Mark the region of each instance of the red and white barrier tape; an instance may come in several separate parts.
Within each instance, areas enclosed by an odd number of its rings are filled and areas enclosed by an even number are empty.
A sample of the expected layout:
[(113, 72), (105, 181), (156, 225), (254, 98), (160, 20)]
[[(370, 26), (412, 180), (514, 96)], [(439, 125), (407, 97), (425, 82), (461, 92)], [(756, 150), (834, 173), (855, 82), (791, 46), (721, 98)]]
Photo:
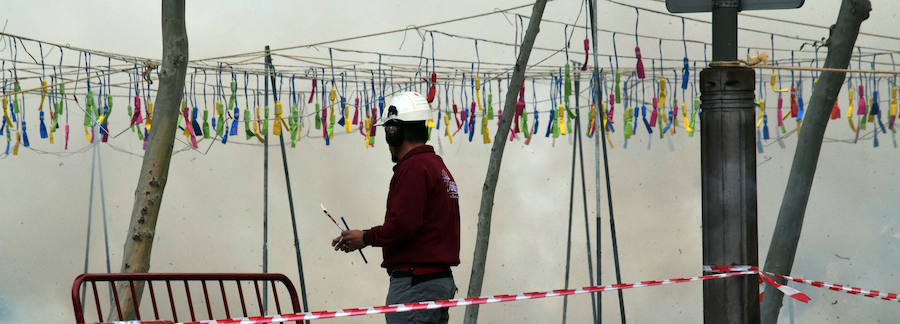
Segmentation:
[[(807, 302), (811, 299), (803, 293), (793, 288), (778, 283), (770, 277), (775, 276), (796, 282), (803, 283), (836, 291), (843, 291), (849, 294), (858, 295), (890, 301), (900, 301), (898, 294), (882, 292), (798, 278), (761, 271), (756, 266), (704, 266), (703, 271), (708, 272), (722, 272), (714, 274), (685, 278), (676, 278), (658, 281), (647, 281), (599, 286), (591, 286), (574, 289), (562, 289), (540, 292), (529, 292), (512, 295), (507, 294), (490, 296), (462, 298), (448, 300), (430, 301), (360, 308), (350, 308), (332, 311), (320, 311), (295, 314), (289, 314), (188, 322), (182, 322), (177, 324), (234, 324), (273, 323), (380, 314), (430, 309), (446, 308), (473, 305), (525, 300), (617, 290), (673, 284), (687, 282), (733, 277), (747, 275), (759, 275), (760, 281), (760, 298), (762, 298), (763, 282), (773, 285), (788, 296), (803, 302)], [(112, 322), (116, 324), (124, 324), (130, 322)]]
[(872, 290), (829, 283), (819, 281), (815, 281), (778, 274), (771, 274), (767, 272), (768, 274), (799, 283), (804, 283), (815, 287), (826, 288), (835, 291), (841, 291), (853, 295), (861, 295), (867, 297), (881, 299), (887, 301), (895, 301), (900, 302), (900, 298), (897, 293), (881, 292), (877, 290)]
[(591, 286), (574, 289), (562, 289), (540, 292), (529, 292), (512, 295), (507, 294), (490, 296), (453, 299), (449, 300), (431, 301), (360, 308), (351, 308), (332, 311), (322, 311), (293, 314), (288, 314), (218, 320), (201, 321), (180, 323), (181, 324), (216, 324), (231, 323), (235, 324), (264, 323), (273, 323), (366, 315), (455, 307), (471, 305), (485, 304), (534, 299), (600, 292), (605, 291), (664, 285), (679, 283), (757, 274), (757, 271), (736, 271), (686, 278), (676, 278), (658, 281), (647, 281), (599, 286)]
[[(712, 266), (714, 267), (705, 266), (703, 271), (712, 272), (743, 271), (755, 271), (760, 273), (760, 279), (765, 280), (786, 294), (796, 299), (804, 301), (781, 287), (783, 287), (793, 292), (799, 292), (792, 288), (777, 283), (770, 277), (777, 277), (799, 283), (802, 283), (821, 288), (827, 288), (834, 291), (841, 291), (853, 295), (860, 295), (871, 298), (881, 299), (887, 301), (895, 301), (900, 302), (900, 296), (896, 293), (882, 292), (877, 290), (865, 289), (837, 284), (810, 280), (794, 277), (762, 271), (756, 267), (746, 266)], [(807, 302), (810, 297), (803, 295), (798, 297), (805, 298)], [(762, 297), (762, 285), (759, 293)]]
[(703, 268), (704, 272), (724, 272), (728, 273), (737, 271), (744, 272), (752, 272), (758, 274), (759, 282), (759, 295), (760, 301), (762, 300), (765, 287), (763, 283), (767, 283), (773, 286), (786, 295), (799, 301), (806, 303), (810, 301), (809, 296), (795, 289), (785, 285), (783, 285), (771, 279), (772, 274), (767, 272), (761, 271), (756, 266), (742, 265), (740, 266), (704, 266)]

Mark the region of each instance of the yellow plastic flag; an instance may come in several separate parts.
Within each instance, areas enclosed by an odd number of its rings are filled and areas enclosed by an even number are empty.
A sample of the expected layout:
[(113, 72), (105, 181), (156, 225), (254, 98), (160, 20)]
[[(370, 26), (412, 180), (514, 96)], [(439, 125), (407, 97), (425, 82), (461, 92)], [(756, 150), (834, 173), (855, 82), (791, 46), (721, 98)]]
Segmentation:
[(282, 104), (280, 101), (276, 101), (275, 104), (275, 115), (273, 135), (277, 136), (281, 136), (282, 122)]
[[(659, 98), (657, 106), (657, 108), (662, 109), (664, 108), (664, 106), (666, 99), (666, 79), (662, 76), (659, 81), (660, 91)], [(660, 116), (665, 116), (665, 114), (660, 114)]]
[(475, 85), (476, 101), (479, 111), (483, 111), (484, 110), (481, 104), (480, 93), (481, 87), (480, 78), (476, 76), (475, 81)]
[(448, 114), (444, 114), (444, 119), (446, 127), (445, 128), (445, 137), (446, 135), (449, 139), (449, 143), (452, 144), (453, 144), (453, 139), (452, 134), (450, 131), (450, 115)]
[(853, 113), (854, 109), (853, 110), (854, 92), (851, 86), (848, 90), (848, 95), (849, 103), (847, 111), (847, 117), (849, 125), (853, 132), (854, 132), (858, 131), (852, 120)]
[(789, 89), (778, 89), (775, 87), (776, 81), (776, 75), (773, 71), (771, 74), (770, 84), (773, 91), (774, 92), (787, 92), (791, 90)]
[(566, 135), (567, 133), (565, 125), (565, 120), (564, 107), (561, 103), (558, 108), (557, 114), (558, 120), (558, 126), (560, 131), (560, 135)]
[(16, 139), (13, 150), (13, 155), (15, 156), (18, 154), (21, 137), (19, 130), (17, 130), (16, 133)]

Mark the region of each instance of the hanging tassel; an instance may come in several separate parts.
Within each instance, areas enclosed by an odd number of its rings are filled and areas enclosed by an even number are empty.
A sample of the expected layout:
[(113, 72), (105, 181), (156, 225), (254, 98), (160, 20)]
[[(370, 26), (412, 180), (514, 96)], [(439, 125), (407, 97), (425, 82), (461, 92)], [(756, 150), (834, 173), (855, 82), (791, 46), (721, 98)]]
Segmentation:
[[(192, 129), (195, 136), (204, 136), (205, 133), (203, 132), (201, 127), (198, 121), (198, 115), (199, 111), (198, 107), (194, 106), (191, 113), (191, 119), (190, 117)], [(245, 116), (249, 115), (246, 109), (245, 112)]]
[(452, 105), (453, 113), (457, 126), (458, 130), (457, 128), (456, 134), (462, 127), (462, 123), (464, 123), (460, 120), (458, 112), (458, 108), (456, 104), (454, 102)]
[(88, 143), (93, 142), (93, 140), (89, 128), (93, 126), (93, 114), (95, 111), (95, 103), (92, 92), (90, 89), (87, 94), (87, 97), (85, 113), (83, 121), (83, 126), (85, 138)]
[[(880, 106), (878, 102), (878, 90), (874, 90), (872, 95), (870, 117), (874, 117), (877, 120), (879, 128), (881, 129), (882, 133), (886, 133), (886, 130), (881, 119), (881, 113)], [(876, 131), (877, 134), (877, 128)]]
[(898, 102), (897, 97), (898, 89), (896, 86), (891, 89), (891, 100), (889, 106), (889, 129), (895, 132), (894, 128), (894, 124), (896, 119), (897, 113)]
[(20, 144), (21, 140), (21, 134), (19, 130), (17, 130), (16, 133), (16, 139), (15, 144), (13, 148), (13, 156), (17, 156), (18, 154)]
[(5, 96), (3, 96), (2, 101), (2, 107), (4, 115), (3, 114), (4, 119), (4, 123), (8, 131), (12, 131), (13, 125), (11, 121), (8, 109), (8, 98)]
[(328, 123), (327, 132), (329, 140), (333, 139), (334, 133), (334, 127), (336, 120), (334, 110), (335, 112), (336, 100), (337, 98), (336, 93), (336, 89), (332, 88), (330, 92), (330, 111), (329, 118), (330, 122)]
[(231, 126), (228, 134), (232, 136), (236, 136), (238, 132), (238, 128), (240, 117), (240, 111), (238, 107), (234, 105), (233, 112), (233, 116), (232, 124)]
[(336, 123), (340, 126), (344, 126), (347, 124), (346, 121), (347, 117), (346, 106), (345, 97), (341, 96), (340, 104), (341, 108), (341, 110), (339, 114), (340, 118)]
[(48, 137), (47, 130), (44, 120), (44, 115), (43, 106), (48, 92), (47, 83), (45, 80), (41, 80), (42, 89), (42, 93), (39, 108), (39, 118), (40, 122), (39, 129), (40, 136), (42, 139)]
[(551, 109), (550, 111), (548, 123), (547, 130), (545, 134), (545, 137), (549, 137), (554, 131), (557, 125), (555, 115), (556, 110), (555, 109)]
[(637, 77), (642, 80), (645, 78), (645, 74), (644, 65), (642, 61), (642, 57), (640, 47), (636, 45), (635, 49), (636, 63)]
[[(694, 134), (695, 126), (695, 121), (698, 110), (699, 112), (700, 103), (700, 99), (695, 97), (694, 100), (691, 113), (690, 126), (689, 135), (691, 138)], [(763, 126), (767, 129), (767, 125)]]
[(30, 144), (29, 139), (27, 133), (26, 123), (24, 119), (21, 122), (21, 129), (24, 147), (30, 147)]
[(791, 112), (790, 116), (796, 118), (798, 115), (798, 107), (796, 97), (796, 89), (797, 88), (793, 87), (790, 90), (791, 93), (790, 98)]
[[(251, 129), (251, 120), (252, 118), (250, 113), (249, 106), (245, 107), (243, 115), (244, 115), (245, 136), (245, 140), (249, 140), (254, 137), (255, 137), (255, 133)], [(195, 132), (198, 134), (200, 134), (197, 122), (196, 123), (197, 110), (196, 106), (193, 111)], [(255, 126), (256, 124), (254, 121), (253, 125)]]
[(109, 131), (109, 116), (112, 110), (113, 106), (113, 101), (111, 95), (107, 95), (107, 101), (104, 109), (101, 127), (101, 135), (102, 133), (101, 142), (108, 143)]
[(445, 128), (445, 136), (447, 136), (450, 144), (453, 144), (453, 137), (450, 131), (450, 129), (449, 125), (450, 121), (449, 115), (450, 114), (446, 113), (444, 115), (444, 120), (446, 125), (448, 125)]
[(468, 122), (468, 142), (472, 142), (474, 134), (474, 128), (476, 103), (473, 101), (470, 106), (470, 110), (468, 114), (469, 115)]
[(589, 119), (588, 128), (586, 134), (587, 138), (591, 138), (594, 134), (596, 126), (596, 109), (594, 104), (591, 104), (588, 117)]
[(482, 115), (482, 128), (481, 132), (483, 137), (483, 144), (487, 144), (491, 143), (490, 138), (488, 126), (488, 120), (486, 116)]
[(492, 105), (492, 94), (489, 93), (488, 96), (488, 101), (487, 105), (488, 105), (487, 111), (487, 115), (489, 120), (493, 120), (494, 118), (494, 113)]
[(580, 70), (585, 71), (587, 70), (587, 64), (589, 57), (589, 41), (587, 37), (586, 37), (583, 42), (584, 46), (585, 56), (583, 64)]
[[(529, 145), (531, 138), (531, 130), (528, 126), (528, 114), (524, 112), (526, 104), (524, 100), (524, 95), (520, 95), (520, 100), (517, 101), (516, 106), (517, 112), (519, 112), (521, 125), (521, 130), (525, 137), (525, 145)], [(524, 86), (519, 93), (524, 93)]]
[(342, 96), (341, 98), (343, 115), (341, 119), (345, 121), (344, 125), (345, 127), (345, 131), (350, 134), (353, 130), (352, 129), (352, 123), (346, 121), (349, 121), (349, 109), (346, 108), (346, 102), (344, 97)]
[(779, 94), (777, 104), (777, 114), (778, 120), (777, 124), (780, 128), (782, 134), (786, 133), (786, 130), (784, 126), (783, 120), (789, 116), (783, 116), (783, 99), (780, 93)]
[(763, 132), (763, 139), (765, 140), (769, 140), (770, 136), (768, 126), (767, 116), (765, 113), (765, 101), (764, 99), (760, 99), (759, 103), (761, 112), (762, 112)]
[(216, 118), (213, 121), (213, 126), (216, 131), (216, 135), (220, 136), (224, 136), (223, 130), (226, 122), (224, 117), (225, 115), (224, 111), (224, 107), (221, 102), (217, 101), (216, 100), (215, 107)]
[(153, 102), (148, 100), (147, 103), (147, 116), (144, 120), (145, 124), (144, 138), (143, 143), (143, 149), (146, 150), (147, 144), (149, 137), (149, 132), (151, 128), (151, 124), (153, 111)]
[(324, 107), (321, 112), (321, 128), (323, 133), (323, 137), (325, 141), (326, 146), (330, 146), (330, 138), (328, 132), (328, 128), (326, 124), (327, 122), (327, 107)]
[(854, 124), (852, 119), (853, 113), (854, 89), (853, 91), (852, 87), (848, 87), (848, 96), (849, 102), (847, 112), (847, 116), (848, 122), (850, 127), (853, 132), (857, 132), (858, 131)]
[(621, 100), (617, 98), (619, 97), (614, 98), (613, 94), (610, 94), (610, 98), (609, 103), (610, 108), (608, 112), (604, 115), (604, 128), (608, 131), (612, 131), (613, 121), (612, 117), (614, 112), (615, 104), (615, 103), (619, 102), (620, 104)]
[[(857, 114), (859, 116), (859, 121), (857, 127), (858, 131), (861, 130), (866, 130), (866, 116), (868, 112), (868, 108), (867, 103), (865, 99), (865, 94), (864, 89), (862, 84), (860, 82), (859, 87), (859, 99), (858, 103)], [(871, 102), (871, 100), (868, 101)]]
[[(311, 104), (316, 93), (316, 89), (317, 79), (314, 77), (311, 82), (312, 82), (310, 94), (307, 104)], [(318, 113), (318, 104), (317, 106), (317, 115)]]
[(554, 130), (554, 138), (558, 138), (561, 135), (566, 135), (565, 119), (564, 112), (564, 105), (560, 104), (557, 109), (557, 125)]
[(322, 116), (320, 112), (320, 104), (317, 102), (315, 105), (315, 129), (319, 130), (322, 126)]
[(840, 108), (837, 100), (835, 100), (830, 117), (831, 120), (839, 119), (840, 115)]
[[(240, 111), (236, 104), (236, 94), (237, 88), (236, 83), (233, 79), (230, 84), (231, 91), (231, 95), (229, 99), (229, 103), (228, 107), (233, 109), (233, 119), (229, 134), (229, 135), (236, 136), (238, 131), (239, 119), (240, 115), (239, 114)], [(187, 115), (184, 116), (187, 118)], [(247, 117), (245, 114), (245, 118)]]
[(427, 98), (428, 103), (432, 103), (433, 102), (436, 95), (436, 82), (437, 78), (436, 73), (432, 70), (430, 86), (428, 91)]
[(283, 111), (283, 107), (281, 101), (275, 101), (275, 107), (274, 112), (275, 116), (273, 134), (275, 136), (281, 136), (282, 132), (282, 125), (283, 121), (282, 119)]
[(625, 131), (622, 132), (627, 143), (627, 140), (631, 138), (632, 132), (630, 131), (632, 128), (632, 115), (631, 108), (630, 108), (626, 106), (626, 107), (623, 114), (623, 122)]
[(359, 114), (359, 100), (358, 96), (355, 100), (354, 106), (355, 108), (352, 121), (352, 124), (357, 125), (359, 125), (359, 118), (358, 120)]
[[(621, 103), (621, 99), (620, 78), (620, 74), (619, 70), (615, 70), (615, 94), (614, 99), (615, 97), (615, 103)], [(612, 100), (610, 106), (613, 107)], [(613, 97), (612, 95), (611, 93), (611, 97)]]
[(210, 132), (210, 126), (208, 122), (208, 117), (209, 119), (208, 113), (208, 109), (204, 109), (203, 114), (203, 123), (202, 130), (203, 136), (205, 139), (209, 139), (211, 137)]
[(189, 136), (187, 136), (191, 143), (191, 146), (195, 149), (199, 148), (198, 147), (193, 127), (191, 125), (189, 115), (190, 109), (184, 101), (184, 106), (182, 113), (184, 118), (185, 124), (185, 129)]
[(294, 104), (291, 108), (290, 116), (288, 121), (289, 125), (289, 129), (291, 140), (291, 146), (292, 148), (296, 147), (296, 143), (298, 138), (297, 134), (299, 133), (299, 120), (298, 122), (299, 114), (299, 108)]
[[(652, 105), (653, 109), (651, 115), (649, 123), (649, 126), (654, 127), (656, 127), (658, 116), (658, 101), (657, 97), (654, 96), (652, 99)], [(648, 132), (652, 134), (652, 130)]]
[(676, 134), (677, 125), (678, 105), (677, 101), (676, 99), (673, 105), (672, 112), (672, 113), (670, 121), (671, 125), (671, 134)]
[(135, 127), (135, 125), (139, 125), (143, 123), (143, 121), (141, 109), (141, 101), (138, 95), (135, 95), (134, 100), (134, 105), (130, 127)]
[(468, 109), (463, 108), (465, 109), (462, 110), (462, 127), (464, 134), (467, 134), (469, 130), (468, 121)]

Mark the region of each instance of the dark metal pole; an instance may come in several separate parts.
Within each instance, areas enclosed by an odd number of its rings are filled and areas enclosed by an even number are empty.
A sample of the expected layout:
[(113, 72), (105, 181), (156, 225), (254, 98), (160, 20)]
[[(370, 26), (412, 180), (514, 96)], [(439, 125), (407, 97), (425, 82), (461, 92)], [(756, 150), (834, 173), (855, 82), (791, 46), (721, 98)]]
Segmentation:
[[(752, 69), (721, 60), (733, 61), (736, 56), (736, 7), (723, 7), (721, 3), (737, 1), (719, 1), (713, 11), (713, 54), (715, 62), (701, 72), (701, 160), (703, 265), (758, 265), (756, 162), (754, 125), (755, 117), (754, 105), (755, 73)], [(757, 276), (741, 276), (721, 280), (703, 281), (704, 323), (760, 323), (758, 280)]]
[[(578, 108), (580, 104), (579, 96), (580, 92), (580, 80), (579, 75), (575, 73), (574, 81), (575, 89), (575, 103), (576, 111), (574, 136), (572, 162), (572, 167), (570, 189), (570, 197), (566, 257), (565, 284), (565, 288), (568, 289), (569, 282), (571, 247), (573, 205), (575, 173), (576, 147), (580, 156), (580, 160), (582, 187), (583, 205), (585, 213), (584, 215), (587, 251), (587, 257), (589, 277), (589, 285), (594, 286), (594, 280), (588, 219), (583, 159), (582, 146), (582, 139), (580, 135), (580, 116)], [(567, 305), (567, 296), (564, 296), (562, 323), (566, 323)], [(592, 314), (594, 323), (598, 323), (597, 311), (596, 307), (592, 307)], [(595, 295), (597, 294), (591, 294), (592, 305), (596, 305), (596, 299), (600, 297)]]
[[(302, 311), (309, 311), (307, 299), (306, 287), (299, 242), (298, 232), (292, 197), (292, 191), (287, 160), (286, 157), (285, 146), (283, 138), (283, 134), (279, 131), (279, 139), (285, 177), (287, 194), (289, 205), (293, 234), (295, 252), (300, 282), (301, 296), (303, 307)], [(268, 44), (265, 48), (266, 56), (265, 60), (266, 66), (266, 70), (269, 76), (272, 87), (272, 97), (274, 102), (278, 103), (278, 93), (276, 83), (275, 71), (270, 54)], [(309, 324), (309, 321), (304, 322)]]
[[(267, 244), (268, 230), (267, 223), (268, 195), (267, 197), (268, 189), (268, 149), (269, 145), (268, 138), (268, 133), (267, 130), (264, 134), (264, 168), (263, 207), (263, 273), (267, 273), (268, 267)], [(267, 313), (267, 304), (268, 300), (267, 289), (267, 283), (263, 282), (264, 285), (263, 290), (263, 303), (264, 313)], [(264, 109), (268, 110), (268, 95), (264, 95)], [(268, 82), (264, 81), (265, 93), (268, 94)], [(266, 46), (266, 50), (268, 50), (269, 46)]]
[[(600, 145), (602, 145), (603, 161), (606, 184), (606, 188), (610, 222), (610, 231), (613, 251), (615, 274), (617, 284), (621, 284), (621, 279), (619, 263), (617, 241), (614, 218), (609, 167), (606, 144), (606, 135), (604, 129), (604, 121), (601, 120), (597, 125), (600, 135)], [(596, 16), (597, 0), (588, 1), (592, 33), (592, 44), (594, 64), (594, 82), (596, 98), (602, 98), (600, 91), (600, 83), (599, 64), (597, 56), (597, 47)], [(598, 205), (597, 214), (597, 231), (596, 235), (597, 239), (597, 278), (598, 286), (600, 283), (600, 243), (601, 239), (600, 228), (600, 214)], [(624, 306), (623, 291), (617, 290), (621, 323), (626, 324), (626, 315)], [(597, 301), (598, 317), (601, 315), (601, 301), (599, 297)]]
[[(586, 181), (584, 173), (584, 158), (582, 145), (583, 141), (580, 124), (580, 110), (576, 110), (575, 143), (578, 147), (579, 161), (581, 174), (582, 194), (586, 241), (586, 249), (589, 279), (589, 284), (594, 286), (592, 263), (589, 220), (588, 216), (586, 192)], [(580, 94), (580, 77), (576, 72), (575, 77), (575, 94)], [(602, 321), (594, 308), (593, 313), (595, 322), (598, 323)], [(576, 107), (579, 107), (578, 99), (578, 95), (576, 95)], [(599, 300), (602, 296), (598, 293), (595, 299)], [(593, 294), (592, 295), (592, 302), (596, 303)], [(600, 237), (595, 238), (599, 241)], [(599, 263), (597, 266), (599, 271)]]
[(734, 61), (737, 57), (737, 36), (738, 32), (737, 27), (738, 12), (740, 7), (740, 0), (714, 0), (712, 12), (712, 35), (713, 39), (712, 43), (713, 51), (712, 56), (714, 61)]
[[(754, 92), (755, 88), (755, 71), (735, 63), (737, 55), (737, 16), (740, 6), (740, 0), (714, 0), (712, 13), (713, 62), (700, 73), (701, 91), (701, 162), (703, 265), (758, 265), (756, 161), (754, 124), (755, 120)], [(760, 323), (760, 317), (758, 276), (741, 276), (719, 280), (703, 281), (704, 323)]]
[[(757, 205), (754, 101), (755, 75), (753, 69), (736, 66), (719, 66), (714, 62), (711, 67), (705, 69), (700, 73), (701, 89), (701, 161), (703, 265), (758, 265), (757, 234)], [(757, 276), (741, 276), (718, 280), (703, 281), (704, 323), (760, 323), (760, 314)]]

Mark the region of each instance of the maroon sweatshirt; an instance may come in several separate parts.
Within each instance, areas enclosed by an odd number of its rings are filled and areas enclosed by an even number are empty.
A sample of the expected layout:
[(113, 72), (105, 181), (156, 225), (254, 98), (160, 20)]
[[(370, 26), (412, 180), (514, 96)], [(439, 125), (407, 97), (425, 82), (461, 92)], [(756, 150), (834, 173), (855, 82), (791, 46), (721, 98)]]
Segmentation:
[(404, 155), (394, 167), (394, 174), (390, 183), (384, 224), (370, 229), (366, 234), (366, 240), (368, 244), (382, 248), (383, 260), (381, 266), (389, 270), (403, 270), (419, 268), (428, 272), (437, 272), (434, 270), (459, 265), (460, 233), (460, 221), (457, 186), (452, 176), (439, 156), (435, 154), (433, 147), (425, 145), (414, 148)]

